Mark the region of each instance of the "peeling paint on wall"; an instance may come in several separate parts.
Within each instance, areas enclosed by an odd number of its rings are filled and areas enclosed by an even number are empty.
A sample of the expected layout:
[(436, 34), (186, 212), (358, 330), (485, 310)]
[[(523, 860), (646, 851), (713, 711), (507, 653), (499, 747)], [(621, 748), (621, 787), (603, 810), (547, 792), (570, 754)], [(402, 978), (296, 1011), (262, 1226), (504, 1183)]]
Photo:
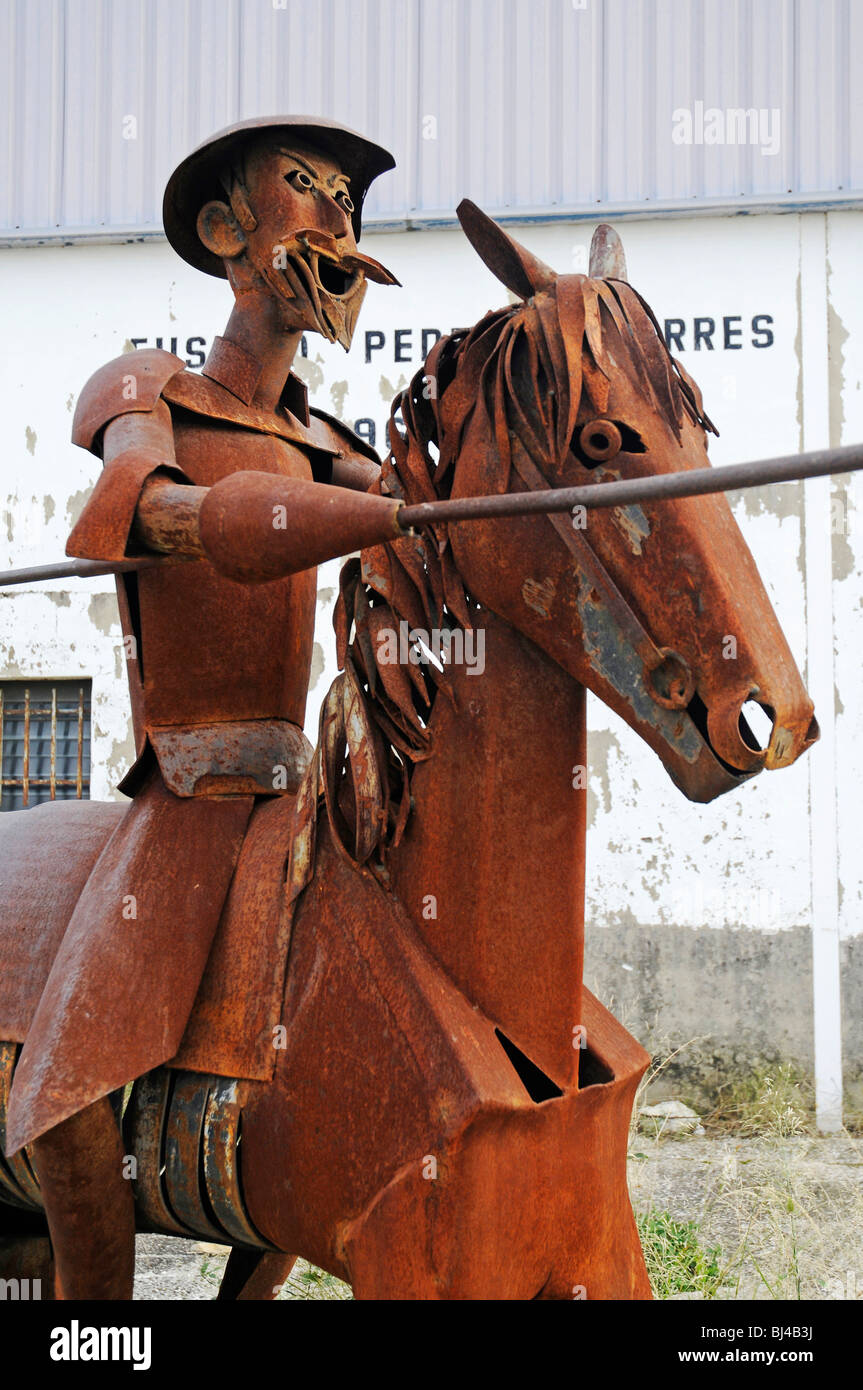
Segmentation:
[(336, 418), (340, 420), (344, 420), (344, 405), (346, 396), (348, 392), (348, 384), (347, 380), (341, 380), (332, 384), (330, 388), (330, 394), (332, 402), (332, 411)]
[[(828, 304), (828, 378), (830, 447), (840, 447), (843, 441), (845, 418), (844, 404), (845, 388), (845, 356), (849, 335), (832, 296), (832, 265), (828, 254), (827, 267)], [(840, 476), (832, 480), (831, 492), (832, 540), (832, 567), (834, 580), (843, 581), (856, 573), (856, 560), (849, 538), (853, 519), (849, 488)]]
[(406, 388), (408, 381), (405, 375), (401, 373), (397, 384), (393, 385), (385, 375), (381, 376), (379, 384), (379, 393), (383, 401), (389, 405), (398, 394)]
[(88, 605), (88, 616), (95, 628), (105, 636), (112, 636), (112, 631), (120, 627), (119, 610), (115, 593), (93, 594)]
[(78, 491), (69, 496), (65, 509), (68, 520), (68, 531), (72, 529), (77, 522), (84, 508), (92, 493), (95, 484), (92, 484)]
[(612, 754), (619, 758), (621, 751), (619, 742), (615, 734), (605, 730), (591, 731), (588, 741), (588, 787), (587, 824), (589, 829), (595, 822), (598, 809), (608, 814), (611, 808), (611, 783), (610, 762)]
[(800, 481), (747, 489), (741, 494), (746, 514), (751, 517), (768, 514), (780, 520), (794, 518), (802, 523), (804, 514), (804, 500), (803, 485)]
[(323, 673), (325, 665), (323, 649), (320, 643), (316, 641), (313, 645), (309, 689), (311, 691), (316, 687)]
[(294, 362), (292, 370), (306, 385), (310, 394), (314, 394), (324, 386), (323, 358), (317, 353), (314, 359), (297, 356)]

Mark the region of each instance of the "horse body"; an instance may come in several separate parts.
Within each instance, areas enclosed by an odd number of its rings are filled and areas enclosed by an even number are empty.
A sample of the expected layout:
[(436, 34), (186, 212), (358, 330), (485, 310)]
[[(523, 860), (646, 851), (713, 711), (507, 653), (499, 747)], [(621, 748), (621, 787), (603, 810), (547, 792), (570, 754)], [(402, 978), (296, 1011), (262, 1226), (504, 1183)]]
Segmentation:
[[(595, 692), (648, 742), (688, 798), (709, 801), (763, 768), (789, 764), (818, 737), (811, 705), (728, 503), (717, 497), (595, 514), (587, 536), (575, 517), (455, 525), (365, 552), (343, 568), (336, 620), (341, 673), (323, 702), (319, 746), (297, 798), (292, 840), (273, 855), (281, 874), (289, 850), (278, 960), (286, 969), (270, 1078), (256, 1072), (230, 1093), (231, 1124), (201, 1082), (173, 1082), (175, 1094), (204, 1096), (191, 1132), (187, 1105), (175, 1177), (197, 1173), (195, 1144), (221, 1134), (243, 1203), (233, 1243), (262, 1261), (299, 1253), (352, 1282), (357, 1297), (460, 1298), (638, 1298), (650, 1294), (626, 1187), (626, 1139), (632, 1100), (649, 1058), (582, 985), (586, 776), (585, 687)], [(669, 356), (648, 310), (624, 281), (556, 276), (477, 214), (466, 227), (481, 256), (523, 301), (440, 343), (400, 401), (404, 433), (393, 427), (380, 489), (410, 501), (573, 483), (582, 479), (705, 466), (707, 420), (695, 385)], [(483, 630), (486, 668), (386, 659), (389, 641), (406, 621), (412, 630)], [(160, 1165), (168, 1103), (139, 1142), (152, 1204), (170, 1213)], [(750, 697), (771, 710), (774, 732), (762, 749), (741, 715)], [(188, 1209), (206, 1214), (214, 1204), (195, 1197)]]

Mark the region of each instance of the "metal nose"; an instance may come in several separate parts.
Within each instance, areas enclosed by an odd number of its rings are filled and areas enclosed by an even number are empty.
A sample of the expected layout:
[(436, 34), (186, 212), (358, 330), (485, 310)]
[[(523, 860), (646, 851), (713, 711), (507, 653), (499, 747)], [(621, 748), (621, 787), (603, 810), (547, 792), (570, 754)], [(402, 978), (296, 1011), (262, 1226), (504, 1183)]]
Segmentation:
[(328, 194), (318, 189), (317, 199), (321, 217), (321, 228), (335, 237), (339, 239), (346, 236), (352, 228), (349, 217), (344, 209)]

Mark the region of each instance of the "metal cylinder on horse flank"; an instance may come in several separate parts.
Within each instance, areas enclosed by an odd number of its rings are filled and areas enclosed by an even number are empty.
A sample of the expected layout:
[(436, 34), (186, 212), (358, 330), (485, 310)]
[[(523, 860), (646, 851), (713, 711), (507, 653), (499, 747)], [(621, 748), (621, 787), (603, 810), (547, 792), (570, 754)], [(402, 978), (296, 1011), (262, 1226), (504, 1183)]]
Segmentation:
[(814, 451), (736, 465), (692, 470), (550, 490), (546, 492), (509, 494), (487, 497), (463, 498), (404, 506), (399, 513), (400, 524), (405, 528), (419, 528), (428, 524), (569, 511), (579, 505), (589, 510), (730, 491), (863, 469), (863, 445), (852, 445), (837, 449)]

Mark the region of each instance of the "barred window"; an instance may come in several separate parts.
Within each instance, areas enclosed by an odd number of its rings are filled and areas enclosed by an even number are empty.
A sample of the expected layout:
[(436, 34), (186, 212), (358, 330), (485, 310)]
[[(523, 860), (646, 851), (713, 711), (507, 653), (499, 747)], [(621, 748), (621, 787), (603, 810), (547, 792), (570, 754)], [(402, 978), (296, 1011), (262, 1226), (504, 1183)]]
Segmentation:
[(90, 777), (90, 736), (91, 680), (59, 681), (12, 681), (0, 685), (0, 812), (24, 808), (49, 800), (88, 798)]

